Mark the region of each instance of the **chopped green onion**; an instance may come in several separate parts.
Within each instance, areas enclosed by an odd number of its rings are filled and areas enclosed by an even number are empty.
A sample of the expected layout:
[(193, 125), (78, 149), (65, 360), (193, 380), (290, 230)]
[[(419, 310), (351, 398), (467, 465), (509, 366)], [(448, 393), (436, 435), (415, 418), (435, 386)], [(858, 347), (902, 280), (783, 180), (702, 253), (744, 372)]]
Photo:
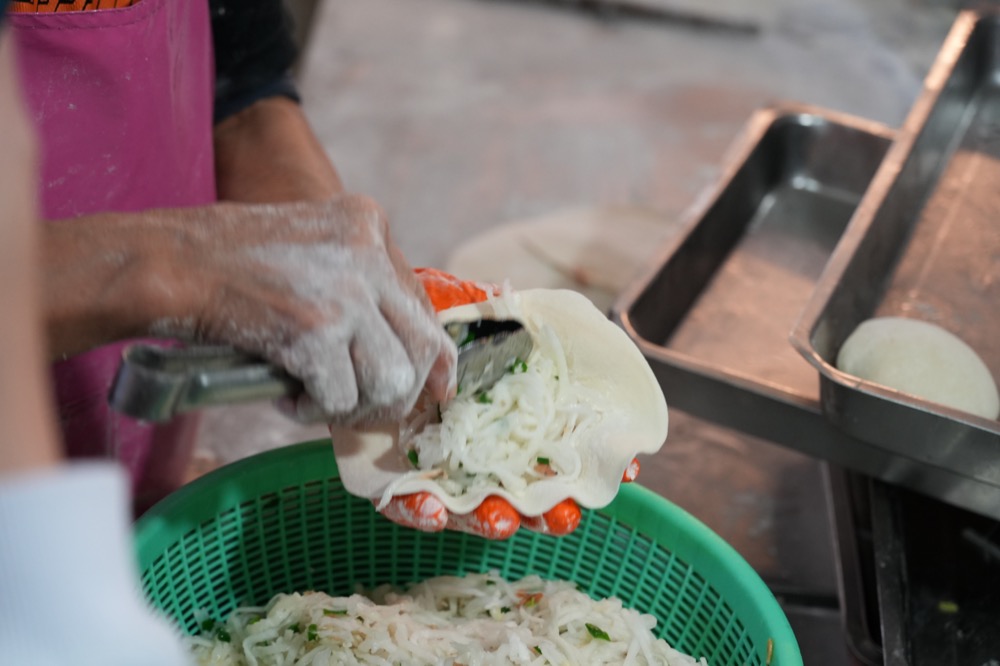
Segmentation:
[(484, 404), (492, 404), (492, 399), (487, 392), (483, 391), (478, 393), (476, 398), (477, 402)]
[(590, 623), (586, 623), (585, 625), (588, 631), (593, 638), (606, 641), (610, 641), (610, 636), (604, 631), (599, 627), (595, 625)]
[(458, 384), (456, 390), (456, 396), (461, 394), (462, 392), (462, 385), (460, 384)]
[(523, 605), (526, 608), (530, 608), (535, 606), (538, 604), (540, 595), (530, 595), (526, 600)]
[(201, 626), (202, 631), (208, 632), (214, 629), (216, 625), (216, 620), (209, 618), (202, 621)]
[(502, 613), (509, 613), (511, 610), (511, 608), (505, 606), (500, 609)]
[(261, 621), (263, 617), (259, 616), (255, 616), (248, 620), (247, 625), (252, 625), (257, 623)]
[(516, 358), (513, 364), (508, 369), (508, 373), (514, 374), (518, 372), (523, 373), (527, 372), (527, 362), (519, 358)]
[(344, 610), (324, 609), (322, 613), (326, 616), (343, 616), (347, 615), (348, 611)]
[(307, 641), (313, 641), (317, 640), (318, 632), (318, 628), (317, 624), (309, 624), (307, 631)]
[(414, 449), (410, 449), (407, 454), (407, 457), (414, 467), (418, 467), (418, 460), (419, 460), (417, 451)]
[(473, 341), (476, 339), (474, 332), (469, 331), (466, 336), (458, 345), (459, 349), (460, 348)]
[(299, 623), (295, 623), (287, 627), (286, 630), (291, 631), (294, 633), (300, 633), (301, 631), (301, 627)]
[(487, 579), (484, 584), (488, 586), (495, 586), (496, 584), (496, 582), (495, 581), (491, 579)]
[(542, 651), (540, 647), (535, 645), (534, 650), (538, 655), (542, 655)]
[(226, 629), (220, 627), (216, 633), (216, 638), (220, 641), (227, 643), (231, 641), (231, 636)]
[(538, 457), (537, 459), (537, 463), (541, 465), (549, 465), (551, 460), (547, 457)]

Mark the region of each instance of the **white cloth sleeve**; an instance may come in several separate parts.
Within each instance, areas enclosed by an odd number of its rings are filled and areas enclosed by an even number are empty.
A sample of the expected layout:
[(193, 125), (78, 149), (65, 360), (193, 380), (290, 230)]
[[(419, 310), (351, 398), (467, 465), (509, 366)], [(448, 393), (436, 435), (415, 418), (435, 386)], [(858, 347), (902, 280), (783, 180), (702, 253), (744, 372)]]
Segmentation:
[(92, 463), (68, 465), (37, 473), (0, 478), (0, 664), (43, 666), (83, 665), (106, 666), (186, 666), (190, 663), (174, 628), (151, 611), (139, 592), (138, 576), (132, 548), (127, 487), (123, 472), (111, 464)]

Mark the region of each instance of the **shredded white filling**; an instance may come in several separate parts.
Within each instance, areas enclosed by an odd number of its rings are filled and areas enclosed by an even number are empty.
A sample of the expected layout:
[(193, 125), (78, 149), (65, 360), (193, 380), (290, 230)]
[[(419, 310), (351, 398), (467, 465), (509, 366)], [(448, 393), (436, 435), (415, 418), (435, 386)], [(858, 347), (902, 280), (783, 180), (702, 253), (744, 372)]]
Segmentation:
[(278, 594), (264, 607), (238, 607), (221, 626), (206, 621), (202, 635), (188, 639), (191, 651), (200, 666), (322, 666), (346, 664), (485, 666), (504, 664), (559, 665), (634, 665), (708, 666), (705, 660), (684, 655), (653, 635), (656, 618), (624, 607), (618, 599), (594, 600), (567, 582), (542, 580), (535, 575), (510, 583), (494, 573), (436, 577), (402, 591), (383, 585), (366, 596), (333, 597), (320, 592)]
[(582, 388), (574, 384), (563, 345), (550, 327), (535, 319), (526, 320), (516, 309), (513, 297), (501, 295), (502, 311), (522, 319), (532, 334), (535, 345), (530, 357), (517, 363), (490, 390), (473, 394), (460, 394), (442, 409), (437, 404), (426, 404), (414, 411), (401, 430), (398, 446), (414, 465), (414, 472), (399, 479), (385, 491), (384, 504), (402, 482), (415, 476), (433, 479), (448, 494), (454, 496), (502, 488), (516, 495), (533, 483), (555, 476), (571, 482), (580, 476), (582, 463), (578, 441), (603, 420), (602, 406), (594, 403)]

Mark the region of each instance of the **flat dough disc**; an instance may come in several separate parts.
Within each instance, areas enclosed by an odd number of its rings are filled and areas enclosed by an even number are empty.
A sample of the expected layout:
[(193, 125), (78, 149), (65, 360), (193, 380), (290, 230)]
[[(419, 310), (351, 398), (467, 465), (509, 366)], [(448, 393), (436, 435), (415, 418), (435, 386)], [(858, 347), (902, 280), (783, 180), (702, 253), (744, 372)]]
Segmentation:
[(1000, 398), (995, 381), (986, 365), (971, 347), (952, 333), (934, 324), (918, 320), (895, 317), (882, 317), (863, 321), (845, 341), (838, 355), (837, 366), (841, 371), (924, 399), (990, 419), (996, 419), (1000, 410)]
[(615, 298), (651, 260), (664, 242), (679, 231), (679, 224), (662, 213), (639, 207), (615, 206), (572, 209), (522, 221), (509, 223), (486, 232), (468, 241), (452, 253), (445, 265), (447, 271), (463, 279), (501, 284), (507, 279), (516, 290), (539, 288), (574, 290), (590, 299), (599, 310), (608, 312)]

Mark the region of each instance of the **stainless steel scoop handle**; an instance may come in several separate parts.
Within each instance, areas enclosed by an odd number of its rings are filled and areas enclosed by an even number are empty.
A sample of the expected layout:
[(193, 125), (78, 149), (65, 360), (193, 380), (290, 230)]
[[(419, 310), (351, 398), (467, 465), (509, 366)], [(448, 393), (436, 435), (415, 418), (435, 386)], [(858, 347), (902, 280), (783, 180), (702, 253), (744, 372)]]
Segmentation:
[(168, 348), (139, 344), (126, 349), (109, 397), (109, 402), (113, 409), (138, 419), (155, 422), (167, 422), (177, 414), (205, 407), (277, 398), (300, 394), (303, 389), (302, 383), (277, 367), (230, 347), (222, 346), (196, 346), (180, 348)]
[[(300, 395), (304, 389), (302, 383), (278, 367), (228, 346), (195, 346), (174, 348), (137, 344), (126, 349), (109, 396), (109, 404), (114, 410), (140, 420), (165, 423), (177, 414), (207, 407)], [(446, 325), (445, 329), (455, 342), (458, 350), (457, 378), (462, 391), (487, 390), (519, 360), (526, 360), (533, 346), (530, 334), (520, 323), (512, 320), (482, 321)]]

